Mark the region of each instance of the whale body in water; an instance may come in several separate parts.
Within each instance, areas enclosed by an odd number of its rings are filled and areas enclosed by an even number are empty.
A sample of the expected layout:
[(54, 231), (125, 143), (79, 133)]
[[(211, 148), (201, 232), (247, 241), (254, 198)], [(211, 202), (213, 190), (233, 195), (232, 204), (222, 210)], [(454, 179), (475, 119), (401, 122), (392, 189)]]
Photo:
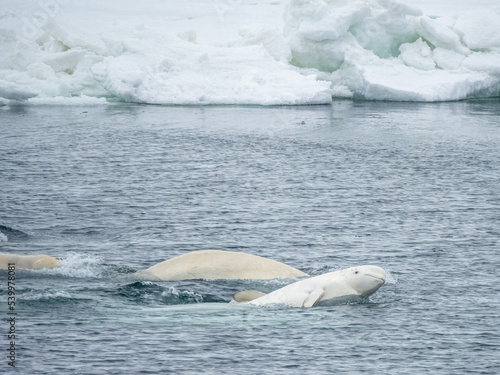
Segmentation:
[(272, 304), (279, 304), (297, 307), (312, 307), (322, 302), (329, 301), (343, 297), (358, 296), (368, 297), (374, 293), (385, 283), (386, 273), (381, 267), (369, 265), (364, 265), (349, 268), (324, 274), (295, 282), (273, 292), (266, 294), (256, 291), (246, 291), (234, 294), (233, 299), (237, 302), (247, 302), (248, 304), (260, 306)]
[(57, 267), (60, 261), (55, 258), (43, 254), (33, 255), (18, 255), (14, 254), (0, 253), (0, 269), (7, 269), (9, 263), (14, 263), (16, 268), (23, 269), (32, 269), (53, 268)]
[(175, 280), (198, 279), (253, 279), (294, 278), (307, 276), (307, 274), (299, 270), (285, 264), (273, 260), (250, 254), (239, 252), (216, 250), (200, 250), (181, 255), (157, 264), (144, 270), (140, 270), (134, 274), (136, 277), (153, 280)]

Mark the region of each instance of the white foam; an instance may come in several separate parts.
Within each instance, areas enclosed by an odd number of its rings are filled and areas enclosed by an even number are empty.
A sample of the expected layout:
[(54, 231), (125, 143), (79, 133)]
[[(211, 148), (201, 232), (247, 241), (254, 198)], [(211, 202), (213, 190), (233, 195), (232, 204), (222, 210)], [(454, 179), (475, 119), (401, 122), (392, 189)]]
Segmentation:
[(184, 290), (182, 291), (172, 286), (171, 285), (168, 289), (162, 292), (162, 296), (167, 297), (171, 295), (172, 295), (178, 298), (185, 297), (183, 298), (188, 298), (194, 300), (198, 303), (204, 302), (203, 301), (203, 296), (197, 293), (188, 290)]
[(396, 284), (398, 282), (397, 277), (393, 275), (390, 271), (386, 271), (386, 284)]
[(70, 299), (74, 297), (71, 294), (65, 291), (51, 290), (42, 292), (38, 291), (31, 291), (22, 294), (17, 297), (21, 300), (26, 301), (53, 300), (58, 299)]
[(50, 269), (43, 269), (41, 272), (53, 275), (60, 275), (75, 278), (101, 278), (105, 269), (105, 268), (102, 264), (102, 258), (92, 255), (70, 252), (62, 259), (60, 259), (60, 264), (58, 267)]
[[(293, 0), (285, 2), (283, 19), (281, 4), (270, 0), (257, 0), (251, 3), (222, 1), (215, 4), (192, 0), (180, 3), (145, 0), (139, 4), (131, 0), (90, 1), (85, 3), (56, 0), (46, 1), (26, 0), (21, 4), (14, 0), (5, 0), (0, 14), (0, 103), (19, 102), (34, 104), (101, 104), (109, 99), (143, 103), (168, 104), (314, 104), (329, 103), (332, 97), (355, 97), (378, 100), (406, 100), (429, 101), (458, 100), (473, 96), (494, 96), (500, 94), (500, 8), (494, 0), (480, 0), (486, 9), (463, 7), (467, 12), (453, 12), (454, 1), (446, 1), (437, 7), (424, 0), (399, 2), (391, 0), (337, 0), (333, 1)], [(418, 5), (433, 13), (426, 16)], [(444, 11), (450, 8), (450, 14), (435, 14)]]

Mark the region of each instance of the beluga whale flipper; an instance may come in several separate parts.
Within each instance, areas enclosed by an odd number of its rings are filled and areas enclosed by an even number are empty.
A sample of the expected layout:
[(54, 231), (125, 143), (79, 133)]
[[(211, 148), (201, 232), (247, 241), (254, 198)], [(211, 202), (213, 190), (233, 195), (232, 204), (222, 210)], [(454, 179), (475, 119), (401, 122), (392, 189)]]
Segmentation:
[(307, 274), (299, 270), (285, 264), (273, 260), (250, 254), (239, 252), (216, 250), (200, 250), (181, 255), (157, 264), (144, 270), (140, 270), (133, 275), (137, 277), (152, 280), (170, 280), (203, 279), (255, 279), (292, 278), (307, 276)]
[(373, 294), (385, 283), (386, 273), (381, 267), (369, 265), (363, 265), (332, 272), (313, 277), (295, 282), (268, 294), (263, 295), (256, 291), (246, 291), (235, 294), (232, 298), (237, 302), (246, 302), (252, 305), (260, 306), (274, 304), (279, 304), (297, 307), (312, 307), (317, 305), (322, 302), (330, 301), (344, 297), (357, 296), (367, 297)]
[(23, 269), (31, 269), (54, 268), (59, 266), (59, 260), (44, 254), (32, 255), (20, 255), (14, 254), (0, 253), (0, 269), (7, 269), (9, 263), (15, 263), (16, 268)]

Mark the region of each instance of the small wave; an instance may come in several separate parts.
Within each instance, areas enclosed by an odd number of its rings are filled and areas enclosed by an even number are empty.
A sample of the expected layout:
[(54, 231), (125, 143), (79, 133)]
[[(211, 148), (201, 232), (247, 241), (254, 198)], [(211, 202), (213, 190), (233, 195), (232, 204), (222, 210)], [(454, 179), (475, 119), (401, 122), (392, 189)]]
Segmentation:
[(43, 301), (67, 299), (74, 299), (69, 293), (64, 291), (50, 290), (41, 292), (37, 290), (31, 290), (27, 292), (19, 294), (18, 295), (19, 300), (24, 301)]
[(231, 297), (234, 293), (246, 290), (257, 290), (264, 293), (269, 293), (273, 291), (295, 282), (303, 279), (308, 277), (302, 278), (276, 278), (272, 279), (240, 280), (230, 280), (231, 282), (226, 289), (234, 291), (230, 295)]
[(118, 295), (124, 297), (133, 302), (140, 304), (155, 304), (168, 305), (195, 304), (205, 302), (227, 302), (222, 299), (215, 296), (208, 291), (206, 293), (198, 291), (194, 291), (193, 287), (177, 285), (166, 285), (150, 281), (139, 281), (122, 286), (118, 290)]
[(325, 307), (338, 306), (347, 305), (351, 305), (370, 304), (371, 302), (369, 298), (370, 297), (358, 296), (354, 295), (350, 295), (348, 296), (344, 296), (336, 298), (330, 300), (322, 301), (317, 304), (317, 306)]
[(37, 304), (48, 305), (53, 306), (61, 304), (72, 304), (81, 302), (82, 298), (79, 296), (75, 296), (67, 292), (67, 291), (51, 289), (44, 290), (28, 289), (17, 294), (17, 299), (20, 304), (25, 305), (30, 305)]
[(304, 270), (304, 272), (308, 273), (311, 276), (317, 276), (326, 273), (335, 271), (341, 269), (339, 268), (335, 268), (329, 265), (325, 265), (319, 268), (313, 268), (311, 267)]
[[(187, 290), (180, 290), (172, 286), (162, 293), (162, 295), (164, 302), (168, 302), (173, 301), (171, 302), (192, 303), (200, 303), (204, 301), (203, 296), (197, 293)], [(174, 303), (177, 304), (179, 303)]]
[(14, 241), (20, 241), (25, 239), (29, 237), (27, 233), (20, 231), (8, 226), (2, 225), (0, 225), (0, 242)]
[(386, 270), (386, 284), (396, 284), (397, 282), (397, 278), (391, 272)]

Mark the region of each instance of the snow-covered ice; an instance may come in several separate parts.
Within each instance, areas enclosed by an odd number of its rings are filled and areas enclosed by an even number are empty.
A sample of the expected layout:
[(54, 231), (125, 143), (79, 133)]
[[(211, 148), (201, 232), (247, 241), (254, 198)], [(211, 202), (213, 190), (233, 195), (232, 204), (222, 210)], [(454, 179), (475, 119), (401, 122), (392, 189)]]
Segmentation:
[(231, 0), (167, 2), (156, 0), (116, 0), (79, 2), (67, 0), (3, 0), (0, 9), (0, 105), (16, 100), (35, 104), (96, 103), (111, 101), (164, 104), (229, 104), (288, 105), (329, 103), (334, 96), (375, 100), (446, 101), (477, 97), (500, 96), (500, 8), (496, 0), (430, 2), (432, 1), (356, 0), (292, 0), (281, 2), (270, 0)]

